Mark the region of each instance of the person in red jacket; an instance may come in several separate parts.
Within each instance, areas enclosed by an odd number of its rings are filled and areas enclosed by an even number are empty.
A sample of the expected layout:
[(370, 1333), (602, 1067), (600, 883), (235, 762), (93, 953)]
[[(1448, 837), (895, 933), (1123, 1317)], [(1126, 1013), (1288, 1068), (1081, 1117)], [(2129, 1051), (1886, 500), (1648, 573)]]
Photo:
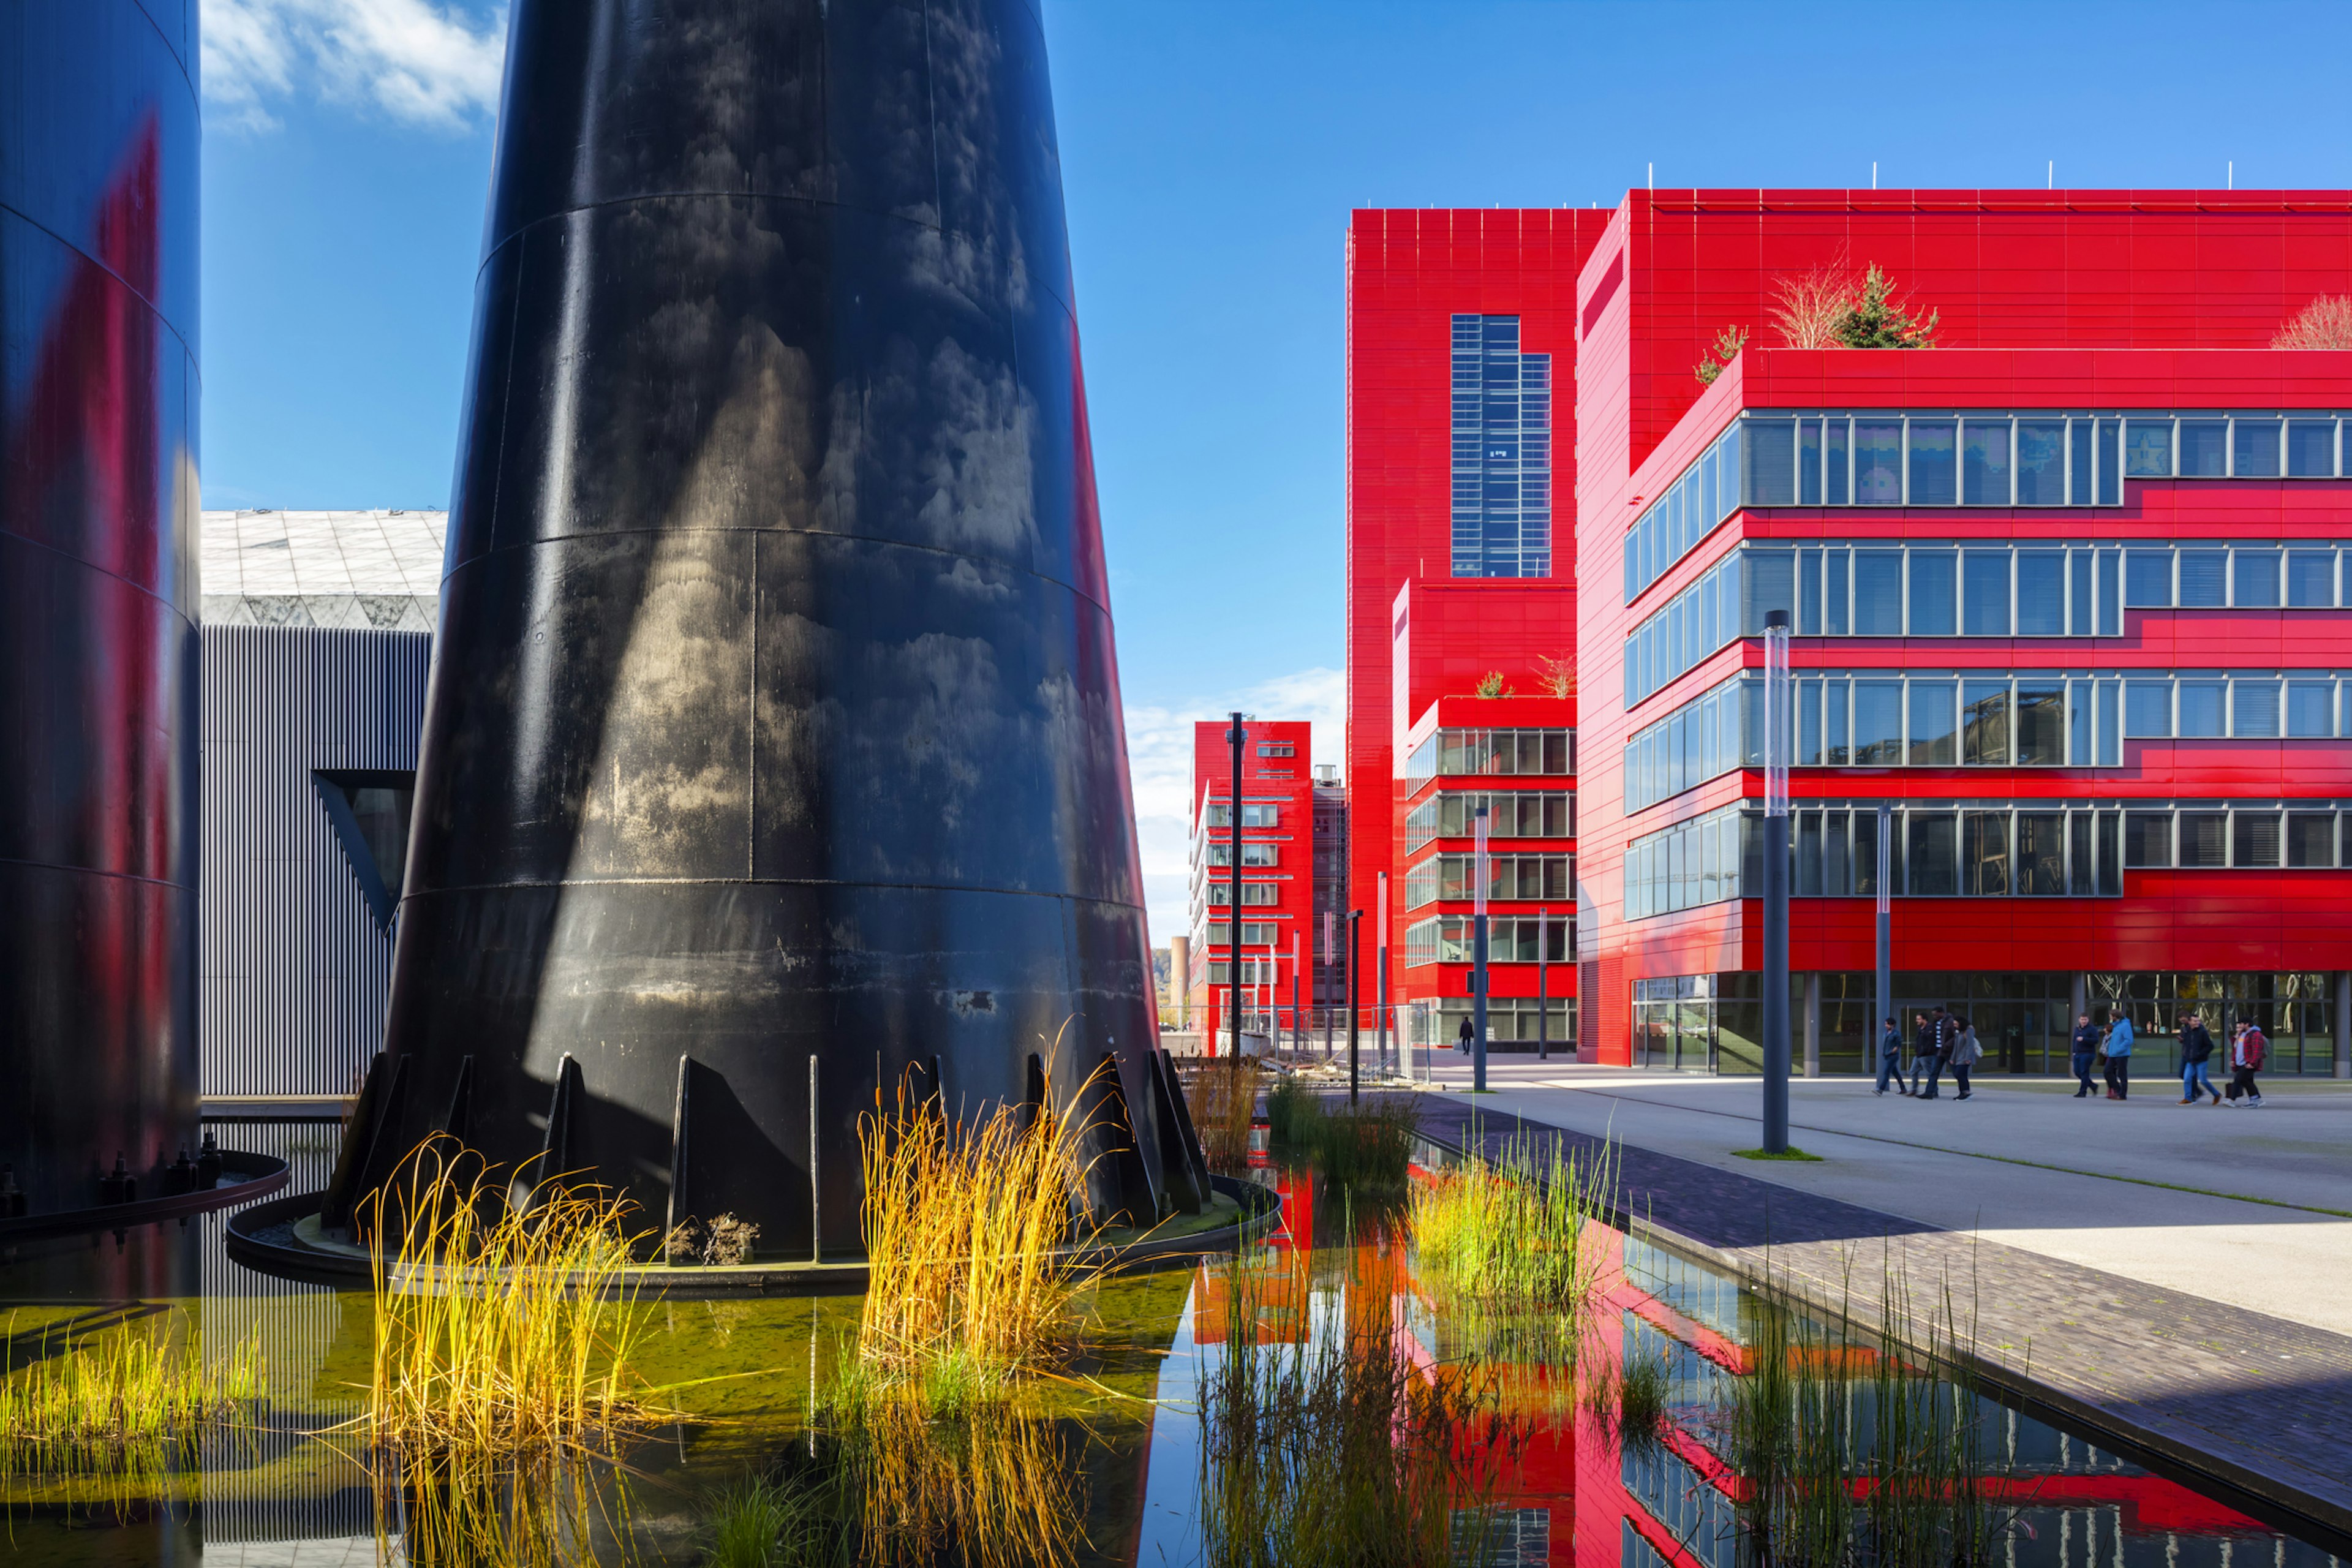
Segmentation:
[(2260, 1107), (2263, 1100), (2254, 1078), (2263, 1062), (2267, 1043), (2260, 1028), (2249, 1022), (2236, 1026), (2230, 1050), (2231, 1079), (2228, 1089), (2229, 1100), (2235, 1106), (2243, 1095), (2246, 1108)]

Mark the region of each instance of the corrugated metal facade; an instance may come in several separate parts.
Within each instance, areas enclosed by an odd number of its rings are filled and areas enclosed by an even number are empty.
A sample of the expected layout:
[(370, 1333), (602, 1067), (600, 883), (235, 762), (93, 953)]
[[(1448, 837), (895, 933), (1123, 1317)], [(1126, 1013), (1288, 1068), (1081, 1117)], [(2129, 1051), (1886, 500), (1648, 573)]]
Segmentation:
[(202, 1091), (208, 1097), (349, 1094), (383, 1037), (392, 940), (373, 916), (359, 877), (334, 826), (317, 775), (320, 770), (415, 770), (431, 637), (423, 632), (207, 625), (203, 635)]

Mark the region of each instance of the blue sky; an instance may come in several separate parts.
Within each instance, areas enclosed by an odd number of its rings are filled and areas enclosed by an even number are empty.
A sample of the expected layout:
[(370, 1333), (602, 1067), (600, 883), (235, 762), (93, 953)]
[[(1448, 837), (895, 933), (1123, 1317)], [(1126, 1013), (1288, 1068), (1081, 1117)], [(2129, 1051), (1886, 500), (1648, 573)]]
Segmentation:
[[(1191, 720), (1232, 707), (1319, 721), (1318, 755), (1337, 759), (1344, 481), (1341, 236), (1351, 205), (1612, 205), (1654, 164), (1660, 185), (2221, 185), (2232, 161), (2239, 186), (2352, 186), (2352, 99), (2342, 90), (2352, 6), (2334, 5), (1774, 5), (1045, 0), (1097, 456), (1155, 934), (1176, 929)], [(502, 12), (464, 0), (206, 0), (203, 471), (206, 506), (443, 506), (446, 502), (503, 34)]]

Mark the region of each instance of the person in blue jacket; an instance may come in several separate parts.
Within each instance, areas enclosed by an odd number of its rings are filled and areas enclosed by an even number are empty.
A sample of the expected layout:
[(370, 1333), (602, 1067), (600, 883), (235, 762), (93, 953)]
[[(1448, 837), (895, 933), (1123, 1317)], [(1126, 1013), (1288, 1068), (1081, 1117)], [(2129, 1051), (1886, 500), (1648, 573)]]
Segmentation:
[(2135, 1037), (2133, 1027), (2127, 1015), (2119, 1015), (2110, 1028), (2105, 1045), (2107, 1058), (2105, 1071), (2108, 1099), (2123, 1101), (2128, 1098), (2130, 1059)]

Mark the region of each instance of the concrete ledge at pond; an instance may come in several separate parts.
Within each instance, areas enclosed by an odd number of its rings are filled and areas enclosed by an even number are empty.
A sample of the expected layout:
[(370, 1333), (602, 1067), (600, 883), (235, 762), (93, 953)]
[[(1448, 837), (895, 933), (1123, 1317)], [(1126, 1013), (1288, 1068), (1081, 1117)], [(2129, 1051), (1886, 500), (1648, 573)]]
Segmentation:
[[(1201, 1258), (1228, 1251), (1276, 1222), (1280, 1198), (1267, 1187), (1214, 1174), (1215, 1206), (1197, 1215), (1175, 1215), (1150, 1232), (1112, 1231), (1094, 1246), (1062, 1249), (1079, 1267), (1122, 1272), (1189, 1266)], [(226, 1236), (227, 1255), (243, 1265), (278, 1277), (350, 1288), (364, 1287), (372, 1279), (369, 1256), (363, 1247), (323, 1237), (317, 1223), (321, 1194), (309, 1193), (255, 1205), (231, 1217)], [(730, 1266), (645, 1265), (624, 1271), (616, 1287), (676, 1299), (754, 1295), (853, 1294), (866, 1289), (868, 1268), (861, 1258), (820, 1262), (775, 1260)], [(412, 1271), (419, 1280), (464, 1272), (434, 1268)]]

